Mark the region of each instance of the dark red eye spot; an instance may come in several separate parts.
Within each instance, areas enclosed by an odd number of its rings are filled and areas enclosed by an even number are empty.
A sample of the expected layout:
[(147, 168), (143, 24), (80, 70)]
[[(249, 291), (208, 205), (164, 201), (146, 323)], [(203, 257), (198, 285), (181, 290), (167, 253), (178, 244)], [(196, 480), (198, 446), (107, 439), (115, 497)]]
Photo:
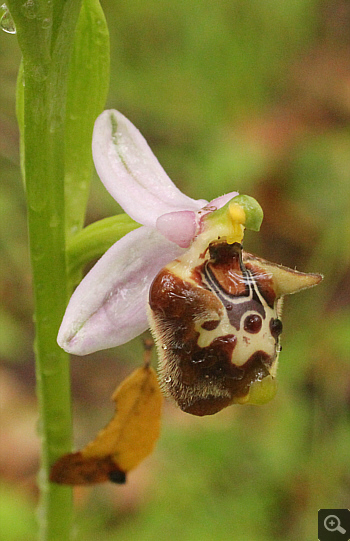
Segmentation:
[(220, 320), (208, 320), (210, 321), (206, 321), (200, 326), (205, 330), (210, 331), (216, 329), (218, 326), (220, 322)]
[(276, 340), (281, 333), (282, 333), (283, 327), (282, 323), (280, 319), (276, 318), (277, 319), (271, 319), (270, 324), (270, 331), (272, 336), (273, 336)]
[(244, 330), (250, 333), (254, 334), (259, 332), (262, 326), (262, 317), (256, 314), (251, 314), (245, 318), (244, 325)]

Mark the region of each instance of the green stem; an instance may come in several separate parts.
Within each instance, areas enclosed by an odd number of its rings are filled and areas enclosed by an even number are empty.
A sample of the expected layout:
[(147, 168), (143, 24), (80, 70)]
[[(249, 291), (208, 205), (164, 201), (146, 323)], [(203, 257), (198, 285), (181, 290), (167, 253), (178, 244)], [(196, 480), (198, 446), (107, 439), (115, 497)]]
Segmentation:
[(71, 537), (72, 511), (72, 493), (70, 488), (59, 486), (49, 482), (50, 465), (60, 456), (71, 449), (72, 438), (69, 365), (69, 356), (59, 348), (56, 341), (57, 333), (65, 308), (68, 295), (65, 248), (64, 141), (65, 111), (68, 67), (81, 0), (52, 1), (44, 0), (25, 4), (17, 0), (9, 0), (8, 5), (16, 25), (19, 44), (23, 54), (23, 120), (22, 135), (24, 143), (24, 169), (28, 207), (28, 222), (35, 308), (36, 333), (35, 344), (37, 391), (40, 415), (40, 430), (42, 441), (42, 464), (39, 481), (41, 492), (41, 501), (39, 513), (39, 540), (44, 541), (68, 541)]
[[(67, 296), (64, 220), (63, 147), (63, 131), (62, 126), (52, 131), (50, 122), (45, 113), (51, 102), (50, 90), (45, 82), (39, 84), (26, 78), (26, 88), (24, 101), (25, 125), (29, 127), (24, 131), (25, 149), (25, 169), (28, 203), (28, 222), (35, 305), (36, 337), (35, 344), (37, 385), (42, 443), (42, 467), (40, 477), (40, 486), (42, 498), (39, 516), (40, 532), (39, 540), (54, 541), (69, 539), (72, 519), (72, 500), (71, 489), (51, 484), (48, 479), (51, 464), (60, 456), (71, 449), (71, 420), (69, 356), (59, 348), (56, 341), (57, 333), (64, 312)], [(35, 97), (41, 101), (43, 113), (36, 111), (35, 118), (31, 105)]]

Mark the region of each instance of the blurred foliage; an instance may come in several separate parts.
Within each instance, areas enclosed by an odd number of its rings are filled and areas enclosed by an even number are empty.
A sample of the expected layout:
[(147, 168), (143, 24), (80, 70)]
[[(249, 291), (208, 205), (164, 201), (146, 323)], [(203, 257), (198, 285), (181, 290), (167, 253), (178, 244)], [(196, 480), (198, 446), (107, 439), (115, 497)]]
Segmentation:
[[(350, 252), (350, 6), (346, 0), (298, 0), (294, 2), (227, 0), (189, 0), (185, 2), (137, 0), (122, 3), (106, 0), (103, 4), (110, 31), (112, 54), (110, 95), (107, 106), (118, 108), (141, 130), (170, 177), (190, 196), (210, 198), (235, 188), (256, 197), (266, 211), (261, 233), (247, 235), (246, 248), (266, 258), (301, 270), (325, 273), (325, 281), (315, 289), (286, 300), (278, 396), (267, 406), (232, 407), (210, 418), (196, 419), (166, 404), (162, 437), (155, 454), (136, 470), (125, 487), (103, 485), (95, 489), (76, 489), (77, 540), (103, 540), (196, 540), (305, 541), (316, 538), (318, 508), (348, 508), (350, 499), (350, 440), (349, 436), (350, 376)], [(32, 307), (25, 221), (25, 200), (19, 171), (18, 138), (15, 116), (15, 80), (20, 58), (15, 37), (1, 33), (0, 108), (1, 153), (0, 157), (1, 265), (0, 348), (3, 408), (1, 443), (1, 518), (4, 540), (32, 541), (34, 528), (30, 516), (36, 505), (35, 476), (39, 457), (31, 418), (35, 416)], [(72, 361), (76, 444), (82, 447), (112, 415), (108, 399), (118, 382), (142, 359), (142, 345), (138, 338), (128, 345)], [(87, 222), (117, 213), (117, 206), (95, 176), (92, 186)]]

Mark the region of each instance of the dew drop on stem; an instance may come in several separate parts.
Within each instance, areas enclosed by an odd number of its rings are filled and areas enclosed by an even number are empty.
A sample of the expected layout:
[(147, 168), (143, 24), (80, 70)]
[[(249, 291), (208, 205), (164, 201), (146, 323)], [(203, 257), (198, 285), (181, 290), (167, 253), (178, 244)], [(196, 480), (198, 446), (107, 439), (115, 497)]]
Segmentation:
[(32, 19), (36, 18), (37, 14), (37, 6), (35, 1), (33, 0), (27, 0), (22, 6), (21, 10), (24, 16), (30, 19)]
[(0, 26), (3, 31), (10, 34), (15, 34), (16, 32), (16, 28), (14, 22), (8, 9), (6, 5), (7, 4), (2, 4), (0, 8), (1, 17), (0, 20)]

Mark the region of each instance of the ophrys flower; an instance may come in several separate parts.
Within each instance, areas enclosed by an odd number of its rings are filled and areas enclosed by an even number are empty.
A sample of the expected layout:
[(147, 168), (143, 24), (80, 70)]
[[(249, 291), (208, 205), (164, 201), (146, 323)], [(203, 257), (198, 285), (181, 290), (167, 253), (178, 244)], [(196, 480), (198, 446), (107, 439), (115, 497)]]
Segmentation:
[(281, 319), (281, 297), (317, 284), (323, 278), (319, 275), (301, 273), (263, 260), (243, 251), (242, 242), (245, 228), (259, 230), (263, 215), (260, 206), (253, 198), (233, 192), (211, 201), (191, 199), (178, 190), (163, 170), (139, 131), (122, 114), (111, 110), (103, 113), (96, 121), (93, 137), (93, 153), (96, 169), (104, 185), (129, 216), (143, 225), (116, 242), (100, 259), (74, 292), (64, 317), (58, 338), (59, 344), (67, 351), (80, 355), (125, 343), (150, 327), (156, 340), (160, 362), (160, 382), (165, 393), (173, 398), (183, 410), (196, 415), (212, 414), (232, 403), (262, 403), (271, 399), (275, 392), (275, 378), (280, 347)]

